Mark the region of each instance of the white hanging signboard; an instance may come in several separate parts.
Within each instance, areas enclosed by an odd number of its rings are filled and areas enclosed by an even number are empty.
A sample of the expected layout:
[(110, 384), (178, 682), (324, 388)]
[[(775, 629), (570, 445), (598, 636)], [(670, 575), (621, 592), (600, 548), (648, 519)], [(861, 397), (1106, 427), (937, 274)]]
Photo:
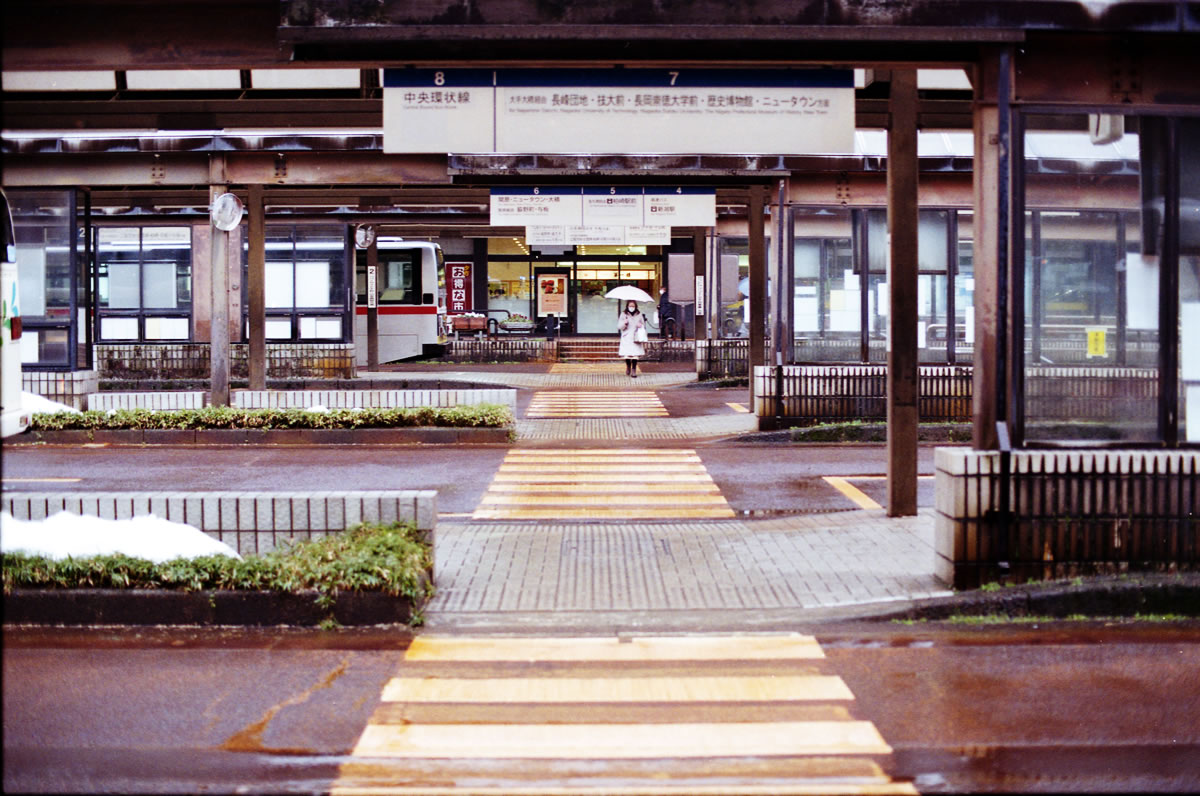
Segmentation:
[(490, 225), (495, 226), (559, 226), (578, 225), (582, 223), (582, 194), (579, 188), (536, 187), (532, 188), (492, 188), (490, 200)]
[(852, 154), (855, 123), (853, 71), (833, 69), (423, 69), (384, 69), (384, 153), (467, 153), (784, 154)]
[(654, 245), (669, 246), (671, 242), (671, 226), (630, 226), (625, 228), (625, 245), (636, 246), (643, 246)]
[(385, 69), (384, 73), (383, 146), (384, 153), (494, 152), (494, 74), (492, 70), (466, 69), (442, 70), (419, 70)]
[(567, 226), (566, 231), (566, 245), (606, 245), (621, 246), (626, 244), (625, 228), (621, 226)]
[(711, 227), (716, 225), (716, 211), (715, 192), (711, 189), (681, 188), (646, 188), (644, 196), (644, 221), (645, 225), (687, 227)]
[(536, 225), (525, 227), (525, 244), (530, 247), (545, 246), (567, 246), (566, 226)]

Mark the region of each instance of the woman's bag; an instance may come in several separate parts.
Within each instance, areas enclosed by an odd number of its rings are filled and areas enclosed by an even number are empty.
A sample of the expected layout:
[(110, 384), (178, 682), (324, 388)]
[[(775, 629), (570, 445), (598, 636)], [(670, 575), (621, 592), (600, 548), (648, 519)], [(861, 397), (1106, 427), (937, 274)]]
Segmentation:
[(646, 343), (649, 339), (645, 326), (638, 326), (635, 331), (634, 338), (635, 342), (640, 343)]

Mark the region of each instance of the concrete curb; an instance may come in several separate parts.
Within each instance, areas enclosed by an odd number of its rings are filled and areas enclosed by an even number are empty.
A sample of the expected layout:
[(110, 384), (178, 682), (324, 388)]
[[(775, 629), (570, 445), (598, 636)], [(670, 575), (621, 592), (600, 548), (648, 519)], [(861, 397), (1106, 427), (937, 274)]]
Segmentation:
[(952, 616), (1067, 617), (1078, 615), (1090, 617), (1132, 617), (1136, 615), (1170, 614), (1200, 618), (1200, 572), (1174, 575), (1135, 574), (1126, 576), (1107, 576), (1085, 579), (1076, 586), (1067, 581), (1006, 587), (993, 591), (978, 590), (947, 596), (914, 601), (892, 611), (878, 611), (868, 618), (875, 620), (943, 620)]
[(278, 625), (315, 626), (331, 616), (342, 625), (408, 624), (418, 610), (411, 599), (377, 592), (340, 592), (329, 610), (316, 605), (317, 592), (289, 593), (253, 591), (215, 590), (188, 592), (167, 590), (73, 589), (18, 589), (4, 596), (4, 624), (84, 625), (234, 625), (255, 626)]
[(334, 444), (341, 445), (482, 444), (510, 444), (510, 428), (405, 427), (401, 428), (328, 429), (188, 429), (74, 430), (31, 431), (5, 440), (5, 444), (32, 444), (39, 443), (76, 445), (94, 443), (125, 445), (151, 445), (156, 444), (179, 445), (312, 445)]

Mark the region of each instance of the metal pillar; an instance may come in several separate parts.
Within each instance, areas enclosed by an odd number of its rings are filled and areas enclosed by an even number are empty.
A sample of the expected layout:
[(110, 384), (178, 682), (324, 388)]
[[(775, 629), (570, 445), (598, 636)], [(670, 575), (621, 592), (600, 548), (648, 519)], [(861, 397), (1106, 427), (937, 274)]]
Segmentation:
[(249, 388), (253, 390), (262, 390), (266, 389), (265, 296), (265, 241), (264, 190), (262, 185), (250, 185), (248, 200), (248, 270), (247, 274), (248, 306), (248, 366)]
[[(211, 299), (210, 368), (210, 405), (215, 406), (228, 406), (230, 402), (230, 344), (227, 252), (229, 233), (211, 225), (211, 278), (210, 283)], [(224, 182), (224, 158), (216, 155), (210, 163), (210, 203), (227, 191)]]
[(379, 368), (378, 323), (378, 246), (376, 236), (372, 236), (367, 252), (367, 367), (369, 372), (377, 372)]
[(917, 513), (918, 371), (917, 323), (918, 319), (918, 229), (917, 94), (915, 69), (892, 71), (887, 169), (888, 225), (890, 237), (888, 386), (887, 391), (887, 451), (888, 455), (887, 512), (889, 516), (911, 516)]
[(752, 403), (755, 390), (754, 367), (765, 364), (765, 342), (767, 299), (767, 268), (765, 248), (764, 209), (765, 185), (750, 186), (748, 208), (749, 278), (749, 371)]
[(1007, 342), (1002, 339), (1001, 298), (1000, 294), (1001, 274), (1007, 267), (1007, 261), (999, 262), (999, 238), (1008, 232), (1001, 227), (1000, 184), (1008, 175), (1001, 175), (999, 108), (997, 102), (997, 77), (1000, 59), (984, 59), (978, 67), (974, 116), (974, 214), (975, 338), (973, 356), (973, 447), (978, 450), (998, 450), (997, 421), (1007, 421), (1007, 414), (1001, 405), (1000, 396), (1004, 390), (1006, 373), (1001, 373), (1001, 365), (1008, 367), (1000, 349)]
[[(694, 340), (708, 339), (708, 326), (705, 315), (712, 310), (705, 299), (709, 290), (706, 281), (707, 259), (707, 229), (698, 227), (693, 230), (693, 270), (694, 278), (697, 282), (694, 298), (696, 302), (693, 306), (694, 322)], [(680, 324), (681, 328), (687, 328), (682, 318)]]

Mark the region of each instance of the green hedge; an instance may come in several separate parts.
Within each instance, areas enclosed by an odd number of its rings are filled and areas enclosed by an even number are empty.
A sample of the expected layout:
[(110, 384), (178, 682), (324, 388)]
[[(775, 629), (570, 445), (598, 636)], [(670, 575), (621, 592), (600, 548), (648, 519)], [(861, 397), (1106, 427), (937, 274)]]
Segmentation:
[(432, 566), (432, 548), (411, 524), (365, 524), (315, 540), (295, 542), (284, 548), (261, 555), (249, 555), (240, 560), (222, 555), (175, 559), (162, 563), (121, 555), (57, 559), (8, 553), (3, 555), (3, 587), (5, 595), (19, 588), (77, 589), (86, 588), (273, 591), (293, 593), (317, 590), (317, 602), (327, 607), (339, 591), (374, 591), (411, 598), (417, 606), (434, 592), (428, 574)]
[(169, 411), (142, 409), (130, 409), (73, 413), (34, 413), (29, 428), (34, 431), (76, 430), (181, 429), (338, 429), (419, 427), (506, 427), (515, 421), (509, 407), (493, 403), (443, 408), (423, 407), (407, 409), (333, 409), (327, 412), (317, 412), (301, 409), (244, 409), (224, 407)]

